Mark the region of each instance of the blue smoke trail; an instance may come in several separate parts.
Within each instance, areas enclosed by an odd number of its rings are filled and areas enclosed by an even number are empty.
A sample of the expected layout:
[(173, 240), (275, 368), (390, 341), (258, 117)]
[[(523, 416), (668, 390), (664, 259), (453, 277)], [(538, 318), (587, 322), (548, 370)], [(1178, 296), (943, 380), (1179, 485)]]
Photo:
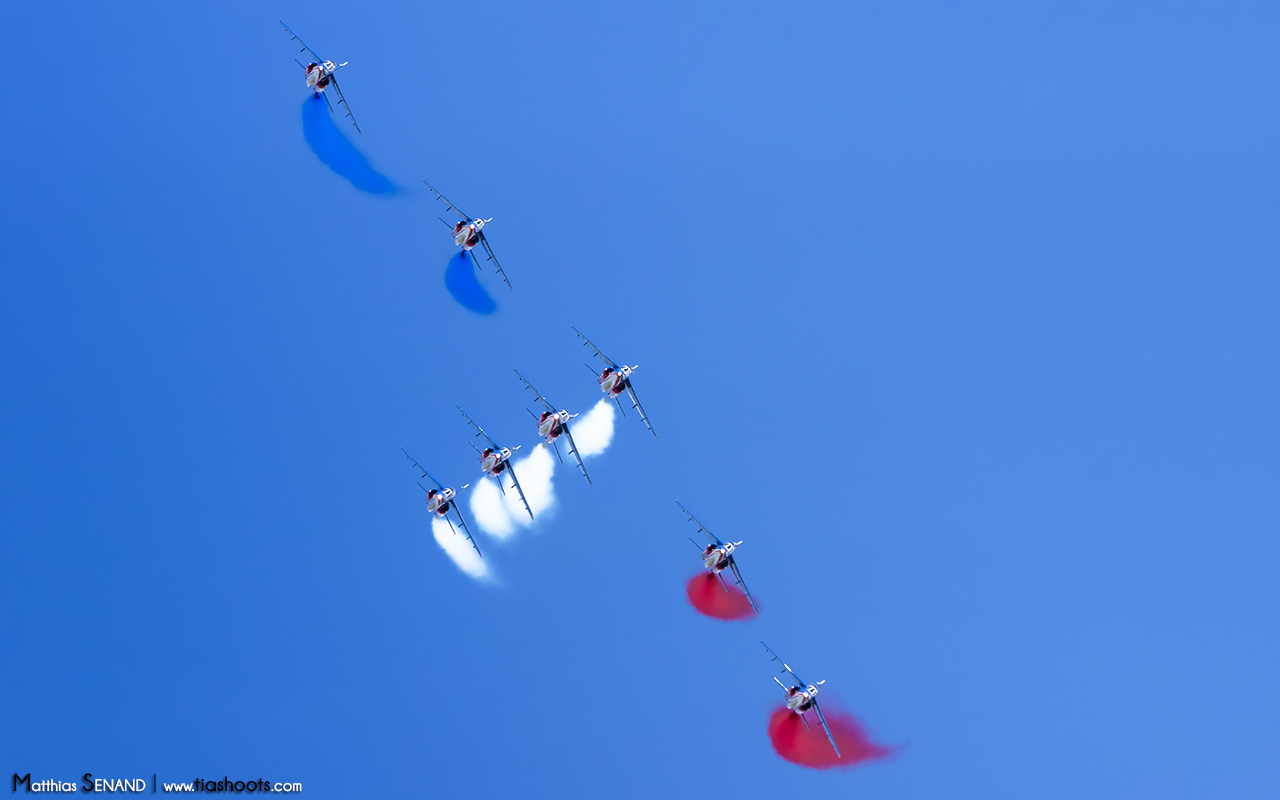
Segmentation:
[(389, 179), (372, 168), (364, 155), (360, 153), (336, 126), (324, 98), (317, 94), (304, 101), (303, 110), (304, 137), (311, 148), (321, 161), (359, 190), (373, 194), (389, 195), (397, 192), (397, 187)]
[(450, 294), (464, 307), (479, 314), (492, 314), (498, 306), (478, 280), (472, 262), (467, 256), (467, 251), (461, 251), (450, 259), (445, 275), (445, 285)]

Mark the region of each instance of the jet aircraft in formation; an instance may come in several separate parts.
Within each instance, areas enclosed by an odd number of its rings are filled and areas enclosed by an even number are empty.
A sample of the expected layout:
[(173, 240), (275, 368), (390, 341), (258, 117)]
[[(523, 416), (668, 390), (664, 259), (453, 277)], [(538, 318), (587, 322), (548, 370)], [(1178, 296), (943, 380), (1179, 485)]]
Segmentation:
[(473, 217), (463, 212), (430, 184), (423, 180), (428, 189), (432, 192), (453, 211), (460, 216), (462, 220), (451, 226), (441, 218), (442, 223), (451, 228), (455, 243), (475, 258), (473, 248), (478, 245), (482, 246), (488, 255), (487, 261), (492, 261), (497, 272), (510, 289), (513, 287), (501, 267), (483, 231), (484, 226), (492, 222), (492, 218)]
[(838, 758), (842, 757), (833, 735), (818, 703), (816, 697), (825, 680), (819, 681), (815, 684), (806, 683), (761, 640), (762, 644), (774, 660), (782, 665), (782, 672), (789, 677), (790, 686), (782, 682), (775, 675), (774, 679), (786, 693), (786, 705), (789, 710), (799, 716), (807, 728), (809, 724), (805, 716), (806, 711), (813, 710)]
[[(630, 380), (632, 374), (639, 365), (630, 366), (617, 364), (572, 325), (571, 327), (575, 332), (607, 365), (597, 379), (602, 392), (617, 403), (620, 412), (626, 416), (618, 397), (625, 391), (633, 403), (633, 408), (638, 411), (641, 418), (651, 434), (656, 435), (640, 403)], [(594, 370), (588, 365), (589, 369)]]
[(476, 436), (481, 436), (491, 445), (483, 450), (472, 445), (480, 456), (481, 467), (485, 474), (496, 479), (501, 492), (505, 495), (505, 490), (500, 474), (505, 471), (509, 473), (512, 478), (514, 487), (532, 520), (533, 514), (518, 481), (511, 459), (515, 450), (519, 449), (519, 445), (513, 448), (500, 447), (493, 439), (458, 406), (460, 411), (470, 425), (476, 428), (477, 432)]
[[(559, 460), (564, 463), (557, 443), (562, 436), (569, 450), (588, 485), (592, 482), (573, 436), (570, 423), (580, 415), (555, 406), (543, 395), (517, 370), (513, 370), (521, 382), (545, 408), (541, 414), (530, 413), (535, 420), (539, 437), (552, 446)], [(531, 519), (535, 517), (516, 473), (512, 459), (521, 446), (501, 447), (458, 405), (459, 412), (476, 431), (476, 436), (483, 437), (489, 446), (482, 449), (472, 445), (478, 454), (484, 474), (497, 480), (499, 489), (504, 496), (507, 489), (503, 473), (509, 474), (514, 488)], [(406, 456), (438, 489), (426, 490), (429, 510), (448, 521), (450, 508), (456, 513), (459, 524), (478, 554), (480, 550), (465, 521), (456, 502), (457, 494), (469, 484), (456, 491), (441, 484), (405, 451)], [(731, 555), (739, 543), (723, 543), (706, 531), (717, 542), (707, 551), (720, 547), (724, 549), (723, 557), (712, 559), (708, 555), (707, 566), (717, 573), (727, 566), (732, 568), (739, 584), (746, 588)], [(628, 391), (647, 426), (648, 421), (630, 385), (629, 377), (621, 377), (604, 387), (606, 392), (613, 391), (612, 400), (623, 391)], [(611, 366), (604, 371), (608, 375), (629, 376), (636, 367), (619, 367), (596, 349), (598, 354)], [(575, 332), (590, 344), (575, 327)]]
[(426, 493), (426, 501), (428, 509), (434, 516), (445, 519), (455, 533), (457, 529), (453, 527), (452, 521), (449, 517), (449, 511), (453, 510), (463, 531), (478, 555), (483, 558), (482, 554), (475, 539), (469, 529), (456, 502), (457, 493), (471, 484), (465, 484), (458, 490), (446, 487), (439, 482), (402, 447), (402, 451), (413, 465), (422, 473), (421, 477), (425, 477), (435, 484), (437, 488), (429, 490), (418, 483), (419, 487)]
[(690, 520), (696, 524), (701, 532), (711, 539), (712, 543), (704, 548), (691, 540), (702, 552), (704, 567), (717, 576), (724, 585), (723, 570), (728, 569), (734, 574), (736, 585), (741, 587), (753, 610), (759, 617), (759, 611), (739, 571), (734, 554), (742, 542), (726, 542), (720, 539), (708, 529), (677, 500), (677, 504)]
[[(787, 708), (809, 727), (806, 712), (813, 710), (838, 758), (841, 754), (817, 700), (817, 695), (825, 680), (810, 684), (804, 681), (761, 640), (772, 659), (782, 664), (782, 673), (788, 677), (788, 684), (773, 678), (785, 692)], [(617, 364), (575, 327), (570, 326), (606, 365), (596, 379), (602, 392), (615, 402), (624, 417), (625, 413), (619, 398), (625, 392), (650, 433), (656, 435), (632, 385), (631, 378), (638, 365)], [(516, 369), (516, 374), (524, 385), (547, 410), (535, 416), (539, 436), (554, 449), (563, 463), (556, 441), (563, 436), (585, 480), (592, 483), (571, 434), (569, 422), (579, 415), (555, 407)], [(325, 91), (331, 84), (354, 127), (362, 132), (336, 80), (336, 72), (347, 65), (322, 58), (281, 20), (282, 26), (311, 58), (310, 63), (297, 62), (305, 71), (306, 87), (325, 99), (332, 113), (333, 107)], [(704, 567), (719, 578), (724, 586), (723, 570), (729, 569), (758, 616), (759, 611), (739, 571), (734, 555), (743, 542), (726, 542), (715, 535), (677, 501), (680, 508), (711, 542), (704, 547), (694, 542), (701, 552)], [(473, 248), (482, 246), (501, 279), (512, 288), (483, 231), (493, 218), (474, 217), (465, 213), (424, 180), (424, 185), (462, 219), (452, 225), (442, 220), (451, 230), (455, 243), (474, 257)], [(458, 493), (471, 485), (465, 484), (457, 490), (443, 485), (402, 448), (406, 458), (437, 488), (429, 489), (418, 483), (425, 493), (428, 511), (435, 517), (445, 519), (455, 533), (451, 511), (477, 555), (484, 557), (457, 504)], [(505, 495), (503, 472), (510, 473), (513, 485), (532, 520), (533, 514), (510, 461), (519, 446), (512, 448), (500, 447), (459, 405), (459, 411), (490, 446), (483, 449), (477, 448), (483, 472), (497, 480), (500, 491)]]
[(566, 439), (568, 448), (590, 486), (591, 481), (572, 437), (569, 425), (570, 420), (579, 415), (571, 414), (566, 410), (558, 410), (517, 370), (513, 370), (525, 386), (547, 409), (540, 415), (533, 415), (537, 423), (539, 436), (543, 437), (545, 442), (551, 444), (562, 464), (564, 460), (560, 455), (556, 441), (562, 434)]
[(317, 54), (281, 20), (282, 24), (293, 40), (301, 45), (301, 52), (308, 52), (312, 59), (310, 63), (305, 65), (295, 59), (300, 66), (304, 68), (306, 85), (318, 95), (324, 97), (332, 113), (333, 107), (325, 91), (331, 83), (339, 98), (339, 105), (346, 106), (346, 115), (352, 122), (358, 133), (362, 133), (343, 95), (336, 78), (336, 71), (346, 66), (349, 62), (336, 64), (332, 61), (323, 59)]

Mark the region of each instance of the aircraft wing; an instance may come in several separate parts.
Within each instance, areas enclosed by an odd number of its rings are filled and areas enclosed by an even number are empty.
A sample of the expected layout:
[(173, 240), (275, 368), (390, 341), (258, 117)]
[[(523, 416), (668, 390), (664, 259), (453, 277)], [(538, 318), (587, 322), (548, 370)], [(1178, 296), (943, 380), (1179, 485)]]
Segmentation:
[(324, 60), (313, 50), (284, 23), (280, 20), (281, 24), (285, 27), (286, 31), (290, 33), (292, 40), (297, 41), (301, 46), (301, 50), (310, 53), (316, 64), (323, 64)]
[(555, 407), (550, 404), (548, 400), (537, 391), (535, 387), (520, 373), (517, 370), (513, 370), (524, 384), (527, 389), (534, 393), (536, 398), (550, 411), (554, 414), (556, 411)]
[(464, 532), (478, 554), (483, 558), (483, 555), (480, 550), (476, 541), (470, 531), (463, 517), (460, 509), (457, 504), (459, 499), (455, 496), (451, 504), (458, 517), (459, 521)]
[(695, 517), (677, 501), (677, 504), (686, 515), (698, 526), (699, 530), (709, 536), (718, 546), (724, 544), (724, 542), (711, 532)]
[[(534, 518), (530, 507), (519, 483), (512, 463), (508, 460), (506, 463), (507, 469), (511, 476), (516, 489), (532, 520)], [(501, 485), (501, 480), (498, 481)]]
[(742, 578), (734, 557), (730, 556), (728, 560), (731, 569), (737, 581), (737, 584), (741, 586), (748, 600), (757, 616), (759, 616), (759, 611), (745, 583)]
[(430, 479), (438, 488), (439, 490), (444, 491), (445, 487), (441, 484), (414, 459), (412, 457), (403, 447), (402, 451), (415, 467), (421, 471), (423, 477)]
[(831, 730), (825, 718), (815, 697), (812, 700), (813, 707), (826, 734), (828, 739), (836, 753), (838, 758), (842, 758), (838, 747), (835, 741)]
[(362, 133), (345, 99), (336, 78), (336, 74), (331, 74), (330, 79), (339, 97), (339, 105), (346, 106), (346, 116), (350, 118), (358, 133)]
[(634, 407), (639, 413), (646, 426), (656, 438), (656, 433), (653, 429), (649, 420), (643, 409), (633, 388), (628, 379), (626, 390), (634, 405)]
[(784, 662), (761, 640), (761, 643), (772, 657), (772, 659), (779, 662), (782, 666), (785, 673), (789, 674), (791, 678), (795, 681), (797, 685), (803, 686), (807, 686), (791, 669), (788, 665)]
[(583, 339), (585, 345), (590, 346), (595, 352), (601, 358), (613, 369), (619, 369), (619, 365), (611, 359), (597, 347), (584, 335), (573, 326), (571, 327), (579, 337)]
[(450, 201), (424, 179), (423, 182), (431, 192), (432, 192), (452, 210), (466, 221), (471, 222), (474, 218), (468, 215), (450, 202)]
[(495, 450), (500, 449), (498, 445), (486, 434), (481, 427), (470, 418), (460, 406), (458, 406), (461, 413), (467, 420), (470, 425), (476, 428), (478, 436), (482, 436)]
[(491, 248), (483, 231), (479, 231), (479, 235), (480, 241), (488, 255), (488, 259), (494, 263), (497, 272), (504, 282), (508, 285), (509, 289), (513, 289), (512, 285), (502, 269)]
[(585, 478), (590, 486), (591, 482), (580, 455), (573, 440), (569, 425), (566, 422), (564, 425), (566, 437), (568, 441), (569, 448)]

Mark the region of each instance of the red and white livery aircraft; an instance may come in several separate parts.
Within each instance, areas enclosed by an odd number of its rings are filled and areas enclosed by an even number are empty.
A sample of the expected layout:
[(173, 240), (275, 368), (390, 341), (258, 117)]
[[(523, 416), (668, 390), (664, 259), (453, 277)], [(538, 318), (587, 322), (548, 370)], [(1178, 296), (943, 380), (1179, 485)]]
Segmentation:
[[(478, 245), (483, 247), (488, 256), (486, 260), (493, 262), (496, 271), (509, 288), (513, 288), (498, 261), (482, 230), (488, 223), (492, 222), (492, 218), (472, 217), (463, 212), (427, 182), (423, 180), (427, 188), (431, 191), (453, 211), (462, 219), (451, 227), (455, 243), (462, 248), (464, 252), (469, 252), (478, 265), (473, 249)], [(449, 227), (449, 223), (442, 219), (442, 223)]]
[(426, 502), (428, 510), (436, 517), (446, 519), (452, 530), (453, 524), (448, 512), (453, 509), (464, 533), (481, 559), (483, 556), (462, 515), (461, 510), (457, 505), (456, 498), (459, 491), (467, 488), (470, 484), (465, 484), (457, 490), (443, 486), (410, 455), (402, 447), (402, 451), (415, 467), (421, 472), (421, 476), (430, 480), (438, 488), (428, 490), (419, 483), (419, 487), (423, 489), (426, 494)]
[(701, 532), (711, 539), (712, 543), (704, 548), (693, 542), (702, 551), (704, 567), (719, 578), (724, 584), (723, 571), (728, 568), (735, 577), (735, 582), (742, 590), (753, 610), (759, 617), (759, 611), (739, 571), (734, 555), (743, 542), (726, 542), (720, 539), (708, 529), (677, 500), (677, 504), (690, 520), (696, 524)]
[(783, 684), (775, 675), (774, 680), (786, 691), (786, 703), (788, 710), (798, 715), (808, 728), (809, 724), (805, 716), (806, 711), (813, 710), (838, 758), (842, 757), (830, 728), (818, 704), (816, 697), (825, 680), (810, 685), (801, 679), (761, 640), (762, 644), (774, 660), (782, 664), (783, 674), (787, 674), (792, 685)]
[[(618, 398), (626, 391), (633, 404), (633, 408), (638, 411), (641, 418), (651, 434), (656, 435), (645, 412), (641, 406), (630, 379), (633, 372), (638, 369), (638, 365), (619, 365), (607, 356), (575, 327), (570, 326), (586, 345), (591, 347), (597, 356), (603, 360), (607, 366), (597, 377), (597, 381), (603, 393), (618, 404), (619, 411), (626, 415)], [(594, 370), (588, 364), (588, 369)]]
[(470, 425), (476, 428), (477, 436), (481, 436), (491, 445), (483, 450), (473, 447), (479, 453), (481, 466), (486, 475), (496, 479), (501, 492), (505, 496), (504, 481), (501, 476), (503, 472), (509, 473), (513, 481), (513, 485), (529, 515), (533, 519), (532, 511), (519, 483), (513, 465), (510, 460), (519, 446), (512, 448), (501, 447), (488, 436), (480, 426), (476, 423), (458, 406), (460, 411)]
[(323, 59), (312, 50), (281, 20), (282, 25), (295, 41), (301, 45), (301, 52), (308, 52), (313, 60), (308, 64), (303, 64), (295, 58), (298, 64), (304, 68), (306, 85), (317, 95), (324, 97), (332, 112), (333, 106), (325, 92), (329, 85), (333, 86), (339, 97), (339, 105), (347, 107), (346, 115), (352, 122), (358, 133), (362, 133), (344, 97), (336, 79), (336, 71), (346, 66), (349, 62), (336, 64), (332, 61)]
[(584, 477), (590, 485), (591, 481), (573, 439), (568, 422), (579, 415), (570, 413), (565, 410), (558, 410), (543, 396), (533, 386), (518, 370), (513, 370), (525, 386), (547, 408), (539, 416), (530, 411), (537, 422), (539, 436), (552, 445), (559, 459), (563, 463), (556, 442), (562, 435), (566, 438), (569, 451), (576, 461)]

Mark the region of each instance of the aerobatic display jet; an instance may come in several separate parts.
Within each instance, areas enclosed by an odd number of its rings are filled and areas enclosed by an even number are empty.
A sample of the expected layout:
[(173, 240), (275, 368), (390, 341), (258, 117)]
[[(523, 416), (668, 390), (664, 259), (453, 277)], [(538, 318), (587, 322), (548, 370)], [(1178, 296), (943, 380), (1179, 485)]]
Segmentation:
[(812, 708), (838, 758), (842, 757), (829, 726), (815, 697), (825, 680), (810, 685), (798, 677), (761, 639), (762, 644), (774, 660), (782, 664), (783, 673), (788, 675), (792, 685), (783, 684), (775, 675), (774, 679), (786, 692), (787, 709), (799, 716), (808, 729), (809, 725), (805, 715)]
[(421, 477), (429, 479), (438, 488), (428, 490), (419, 481), (418, 486), (423, 489), (426, 494), (427, 509), (436, 517), (445, 519), (456, 534), (456, 529), (448, 515), (450, 510), (454, 510), (463, 531), (477, 553), (483, 559), (482, 554), (464, 519), (456, 501), (457, 493), (471, 484), (465, 484), (457, 490), (443, 486), (410, 455), (402, 448), (406, 456), (421, 473)]
[(313, 60), (308, 64), (303, 64), (295, 58), (298, 64), (304, 68), (306, 84), (316, 95), (324, 97), (332, 113), (333, 107), (325, 91), (331, 84), (339, 96), (339, 105), (346, 106), (346, 115), (352, 122), (358, 133), (362, 133), (344, 97), (336, 79), (336, 71), (346, 66), (349, 62), (336, 64), (332, 61), (323, 59), (319, 56), (281, 20), (282, 25), (295, 41), (301, 45), (301, 52), (308, 52)]
[(477, 436), (483, 436), (490, 446), (482, 450), (472, 445), (480, 455), (481, 466), (485, 474), (496, 479), (501, 492), (505, 496), (504, 480), (499, 476), (505, 471), (512, 477), (513, 485), (532, 520), (533, 514), (517, 478), (513, 465), (510, 460), (519, 446), (512, 448), (501, 447), (485, 433), (483, 429), (468, 416), (459, 405), (459, 410), (471, 426), (475, 427), (477, 431)]
[(699, 530), (713, 541), (704, 548), (696, 542), (693, 543), (702, 551), (704, 567), (717, 576), (724, 583), (722, 572), (726, 569), (731, 570), (736, 580), (736, 585), (740, 586), (755, 613), (759, 617), (759, 611), (739, 571), (734, 554), (742, 542), (726, 542), (720, 539), (708, 529), (677, 500), (677, 504), (690, 520), (698, 526)]
[(539, 415), (534, 415), (537, 422), (539, 436), (543, 437), (544, 441), (551, 444), (562, 464), (563, 461), (555, 441), (563, 435), (567, 441), (568, 450), (575, 459), (584, 477), (590, 485), (591, 481), (573, 439), (569, 426), (569, 421), (579, 415), (571, 414), (565, 410), (558, 410), (517, 370), (513, 370), (524, 384), (547, 409)]
[(428, 189), (432, 192), (462, 219), (452, 226), (441, 218), (442, 223), (451, 228), (455, 243), (475, 258), (473, 248), (479, 245), (483, 247), (488, 256), (487, 260), (492, 261), (497, 272), (509, 288), (513, 288), (501, 267), (483, 231), (484, 226), (492, 222), (492, 218), (473, 217), (463, 212), (427, 182), (423, 180)]
[(607, 365), (596, 379), (604, 393), (618, 404), (619, 411), (626, 415), (618, 398), (625, 390), (633, 403), (633, 408), (638, 411), (641, 418), (651, 434), (656, 435), (639, 401), (631, 382), (631, 375), (639, 366), (619, 365), (607, 356), (575, 327), (570, 326), (575, 332)]

